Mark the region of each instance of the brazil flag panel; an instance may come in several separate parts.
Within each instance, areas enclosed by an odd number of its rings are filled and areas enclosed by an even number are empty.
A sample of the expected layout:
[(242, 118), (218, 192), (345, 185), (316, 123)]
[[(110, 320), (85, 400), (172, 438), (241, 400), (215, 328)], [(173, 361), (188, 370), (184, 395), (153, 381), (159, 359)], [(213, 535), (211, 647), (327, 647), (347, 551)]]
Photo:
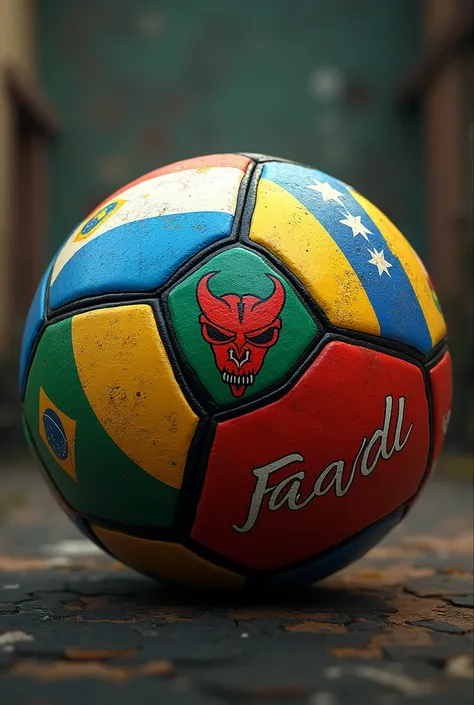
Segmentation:
[[(127, 454), (112, 438), (98, 419), (84, 391), (76, 364), (72, 335), (73, 319), (69, 318), (49, 326), (42, 336), (28, 376), (25, 403), (25, 414), (32, 438), (40, 456), (56, 487), (67, 502), (80, 513), (132, 525), (164, 527), (171, 525), (178, 498), (180, 481), (175, 487), (158, 480), (159, 473), (151, 474)], [(103, 309), (74, 317), (79, 319), (92, 313), (103, 314), (115, 309)], [(198, 420), (196, 416), (189, 428), (191, 437)], [(107, 329), (106, 320), (103, 315), (100, 321), (103, 328)], [(121, 307), (125, 309), (135, 308), (146, 309), (150, 307)], [(149, 374), (156, 376), (156, 370), (150, 369)], [(90, 359), (90, 364), (93, 368), (97, 361)], [(187, 452), (186, 447), (183, 453), (183, 465)], [(116, 312), (114, 321), (121, 315)], [(101, 343), (96, 341), (98, 351)]]
[(174, 329), (181, 351), (201, 382), (218, 405), (237, 405), (246, 402), (269, 387), (283, 380), (317, 335), (317, 326), (290, 284), (257, 253), (241, 247), (233, 247), (215, 256), (178, 284), (169, 294), (168, 305)]

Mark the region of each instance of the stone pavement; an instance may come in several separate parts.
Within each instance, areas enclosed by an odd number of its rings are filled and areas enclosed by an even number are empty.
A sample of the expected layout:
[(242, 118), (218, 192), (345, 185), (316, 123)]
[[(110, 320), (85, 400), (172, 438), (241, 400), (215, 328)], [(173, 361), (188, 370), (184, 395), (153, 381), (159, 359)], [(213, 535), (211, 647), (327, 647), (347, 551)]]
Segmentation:
[(472, 489), (470, 483), (433, 480), (408, 518), (391, 536), (355, 565), (304, 593), (267, 598), (228, 596), (220, 599), (161, 587), (114, 562), (80, 536), (52, 500), (38, 472), (18, 466), (0, 471), (0, 702), (4, 705), (123, 705), (217, 705), (238, 703), (300, 705), (407, 705), (472, 705), (472, 565)]

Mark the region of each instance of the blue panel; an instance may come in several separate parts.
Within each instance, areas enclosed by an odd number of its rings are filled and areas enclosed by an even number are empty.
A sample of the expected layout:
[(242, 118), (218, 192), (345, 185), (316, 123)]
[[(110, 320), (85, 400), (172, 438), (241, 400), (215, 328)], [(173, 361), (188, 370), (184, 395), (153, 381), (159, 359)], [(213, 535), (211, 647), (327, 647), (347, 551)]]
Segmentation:
[(156, 217), (133, 221), (107, 231), (89, 242), (74, 254), (59, 273), (50, 290), (50, 307), (56, 308), (82, 298), (110, 293), (141, 292), (149, 291), (162, 285), (185, 261), (208, 245), (230, 234), (234, 216), (228, 213), (216, 212), (198, 212)]
[(297, 567), (275, 574), (268, 578), (268, 586), (273, 587), (291, 588), (313, 583), (337, 572), (360, 558), (373, 547), (400, 522), (405, 511), (404, 506), (378, 522), (360, 532), (352, 538), (325, 552), (318, 557), (301, 564)]
[[(325, 228), (342, 251), (360, 280), (377, 315), (382, 335), (413, 346), (426, 353), (432, 349), (431, 336), (421, 307), (403, 266), (391, 250), (377, 226), (343, 183), (317, 170), (290, 164), (270, 163), (264, 167), (262, 177), (268, 179), (281, 186), (299, 200)], [(357, 218), (371, 235), (367, 240), (362, 234), (355, 238), (350, 227), (342, 222), (349, 216)], [(374, 254), (389, 263), (385, 271), (379, 272), (379, 267), (369, 261), (374, 258)], [(328, 193), (328, 186), (335, 190)]]
[(51, 449), (60, 460), (67, 460), (69, 453), (68, 439), (61, 420), (54, 410), (49, 408), (45, 410), (42, 420), (47, 440)]
[(46, 271), (39, 284), (32, 302), (25, 324), (21, 346), (20, 357), (20, 372), (19, 383), (22, 394), (23, 392), (26, 380), (26, 373), (31, 351), (40, 328), (45, 319), (46, 299), (46, 289), (53, 263), (51, 263)]

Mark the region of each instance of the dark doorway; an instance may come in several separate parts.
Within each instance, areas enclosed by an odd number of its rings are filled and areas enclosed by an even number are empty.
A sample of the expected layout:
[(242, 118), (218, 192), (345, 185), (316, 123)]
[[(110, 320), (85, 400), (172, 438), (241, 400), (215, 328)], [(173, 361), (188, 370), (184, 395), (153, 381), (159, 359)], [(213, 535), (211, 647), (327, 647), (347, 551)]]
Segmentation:
[(37, 96), (36, 92), (18, 72), (7, 69), (6, 77), (11, 99), (12, 138), (11, 149), (11, 234), (10, 257), (11, 267), (10, 306), (12, 345), (14, 352), (18, 349), (24, 323), (31, 301), (45, 264), (44, 257), (44, 235), (47, 201), (47, 156), (51, 138), (58, 130), (56, 122), (48, 106)]

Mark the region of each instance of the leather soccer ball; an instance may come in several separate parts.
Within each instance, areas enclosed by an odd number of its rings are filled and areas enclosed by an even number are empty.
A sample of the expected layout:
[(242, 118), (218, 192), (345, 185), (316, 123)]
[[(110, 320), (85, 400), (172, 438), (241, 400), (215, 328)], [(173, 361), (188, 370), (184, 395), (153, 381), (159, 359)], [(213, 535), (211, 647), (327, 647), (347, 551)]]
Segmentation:
[(263, 155), (225, 154), (190, 159), (157, 169), (117, 191), (74, 230), (53, 259), (38, 288), (26, 324), (21, 355), (21, 385), (26, 433), (62, 506), (85, 533), (121, 561), (146, 574), (196, 586), (290, 587), (321, 579), (360, 557), (402, 519), (422, 488), (440, 452), (449, 417), (451, 400), (451, 366), (444, 319), (429, 276), (415, 251), (388, 218), (352, 187), (315, 169)]

